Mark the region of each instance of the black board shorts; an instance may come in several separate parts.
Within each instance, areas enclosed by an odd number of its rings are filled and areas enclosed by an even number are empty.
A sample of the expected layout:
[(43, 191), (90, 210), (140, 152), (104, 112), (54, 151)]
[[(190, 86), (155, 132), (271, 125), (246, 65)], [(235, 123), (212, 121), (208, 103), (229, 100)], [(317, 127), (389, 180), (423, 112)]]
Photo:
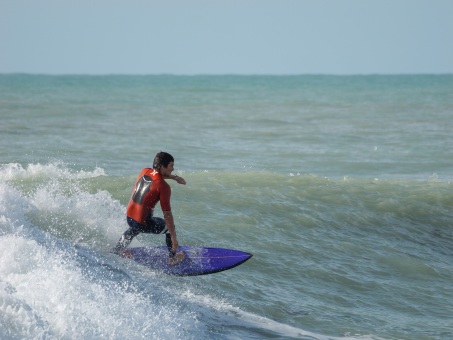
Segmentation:
[(133, 234), (143, 233), (162, 234), (167, 233), (168, 229), (166, 226), (164, 219), (157, 217), (150, 216), (147, 220), (147, 225), (142, 224), (131, 218), (127, 216), (127, 222)]

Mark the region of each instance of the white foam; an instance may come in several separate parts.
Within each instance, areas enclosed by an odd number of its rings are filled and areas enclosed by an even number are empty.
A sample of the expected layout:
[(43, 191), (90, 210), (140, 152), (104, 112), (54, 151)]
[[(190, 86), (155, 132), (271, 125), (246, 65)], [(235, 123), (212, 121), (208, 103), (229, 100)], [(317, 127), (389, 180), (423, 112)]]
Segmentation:
[[(101, 190), (91, 194), (77, 181), (66, 181), (65, 176), (77, 174), (81, 179), (99, 176), (103, 171), (98, 170), (88, 173), (71, 171), (53, 164), (47, 165), (31, 165), (25, 169), (16, 163), (0, 167), (1, 178), (0, 185), (0, 338), (151, 338), (156, 339), (197, 338), (198, 330), (206, 326), (196, 323), (193, 313), (181, 312), (178, 307), (164, 299), (155, 301), (149, 291), (152, 287), (151, 283), (141, 284), (140, 277), (131, 279), (114, 268), (98, 263), (100, 255), (93, 256), (88, 264), (86, 255), (77, 252), (73, 245), (78, 240), (86, 241), (91, 249), (97, 249), (93, 244), (97, 242), (105, 248), (107, 239), (117, 239), (125, 227), (124, 207), (106, 191)], [(22, 181), (32, 184), (30, 189), (21, 186)]]
[(106, 175), (104, 169), (97, 167), (92, 171), (81, 170), (77, 171), (70, 170), (66, 163), (59, 161), (55, 161), (48, 164), (35, 163), (37, 164), (28, 164), (25, 169), (21, 164), (17, 163), (2, 164), (0, 167), (0, 178), (6, 181), (27, 178), (34, 178), (38, 177), (51, 178), (62, 178), (64, 177), (74, 179), (80, 179), (93, 178)]
[(87, 276), (82, 266), (66, 251), (56, 248), (49, 249), (32, 240), (13, 235), (0, 236), (0, 323), (7, 326), (9, 332), (16, 337), (33, 338), (47, 336), (58, 338), (100, 337), (113, 338), (184, 338), (185, 334), (183, 330), (187, 327), (193, 327), (193, 318), (189, 315), (182, 315), (175, 306), (154, 302), (128, 283), (109, 279), (102, 267), (89, 269), (95, 271), (94, 277)]
[(121, 232), (124, 231), (126, 225), (124, 215), (125, 208), (106, 191), (100, 190), (93, 194), (82, 190), (76, 185), (69, 189), (65, 188), (58, 182), (54, 182), (49, 185), (40, 187), (29, 200), (42, 217), (52, 216), (52, 224), (54, 229), (61, 235), (65, 234), (74, 242), (86, 242), (91, 241), (95, 242), (97, 238), (103, 241), (112, 241), (118, 239)]
[(87, 192), (80, 180), (105, 175), (104, 170), (97, 168), (91, 172), (70, 170), (63, 163), (55, 162), (47, 165), (37, 164), (31, 164), (24, 168), (19, 164), (13, 163), (0, 166), (1, 181), (0, 186), (0, 234), (10, 233), (23, 225), (30, 225), (30, 221), (42, 230), (51, 231), (55, 235), (76, 243), (83, 242), (91, 244), (98, 243), (107, 244), (114, 243), (125, 228), (124, 207), (105, 190), (98, 190), (95, 194)]
[(0, 235), (7, 233), (17, 232), (26, 222), (24, 212), (29, 206), (27, 199), (23, 198), (18, 190), (9, 185), (4, 183), (0, 183)]

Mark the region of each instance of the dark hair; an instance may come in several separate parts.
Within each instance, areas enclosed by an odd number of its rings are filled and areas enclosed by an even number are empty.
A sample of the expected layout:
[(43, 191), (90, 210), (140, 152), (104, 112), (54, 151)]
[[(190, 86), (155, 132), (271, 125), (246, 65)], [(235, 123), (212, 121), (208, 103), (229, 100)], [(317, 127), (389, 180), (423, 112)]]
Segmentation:
[(173, 156), (168, 153), (162, 151), (158, 153), (157, 153), (154, 159), (153, 165), (153, 169), (159, 170), (162, 167), (160, 166), (168, 167), (168, 165), (170, 162), (174, 162), (174, 160)]

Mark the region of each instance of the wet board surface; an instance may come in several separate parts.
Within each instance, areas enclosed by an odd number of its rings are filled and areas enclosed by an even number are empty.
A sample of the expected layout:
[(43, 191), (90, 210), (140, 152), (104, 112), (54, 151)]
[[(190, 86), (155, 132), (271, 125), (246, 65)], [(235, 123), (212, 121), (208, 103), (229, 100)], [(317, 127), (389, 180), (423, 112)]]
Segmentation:
[(219, 272), (233, 268), (243, 263), (252, 257), (253, 255), (249, 253), (236, 250), (221, 248), (182, 246), (178, 248), (178, 252), (183, 251), (186, 257), (179, 263), (174, 265), (169, 264), (168, 250), (166, 246), (160, 247), (138, 247), (126, 249), (122, 256), (129, 258), (151, 269), (158, 270), (170, 275), (185, 276), (205, 275)]

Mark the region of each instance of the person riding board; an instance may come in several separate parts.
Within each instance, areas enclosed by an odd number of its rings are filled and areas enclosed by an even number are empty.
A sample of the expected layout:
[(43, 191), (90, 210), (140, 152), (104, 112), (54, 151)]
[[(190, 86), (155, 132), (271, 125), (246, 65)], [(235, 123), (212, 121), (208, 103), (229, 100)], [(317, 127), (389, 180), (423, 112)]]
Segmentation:
[[(171, 174), (174, 169), (174, 157), (168, 153), (161, 151), (154, 157), (153, 168), (143, 168), (137, 178), (132, 195), (128, 205), (126, 213), (129, 229), (124, 232), (117, 244), (111, 251), (120, 255), (124, 253), (126, 248), (130, 244), (134, 237), (141, 233), (165, 234), (166, 238), (166, 243), (169, 253), (169, 263), (173, 265), (181, 262), (184, 258), (184, 252), (177, 252), (178, 244), (170, 201), (171, 193), (171, 187), (164, 179), (174, 179), (177, 183), (185, 185), (186, 181), (181, 177)], [(159, 201), (162, 209), (164, 218), (154, 217), (153, 215), (155, 206)]]

